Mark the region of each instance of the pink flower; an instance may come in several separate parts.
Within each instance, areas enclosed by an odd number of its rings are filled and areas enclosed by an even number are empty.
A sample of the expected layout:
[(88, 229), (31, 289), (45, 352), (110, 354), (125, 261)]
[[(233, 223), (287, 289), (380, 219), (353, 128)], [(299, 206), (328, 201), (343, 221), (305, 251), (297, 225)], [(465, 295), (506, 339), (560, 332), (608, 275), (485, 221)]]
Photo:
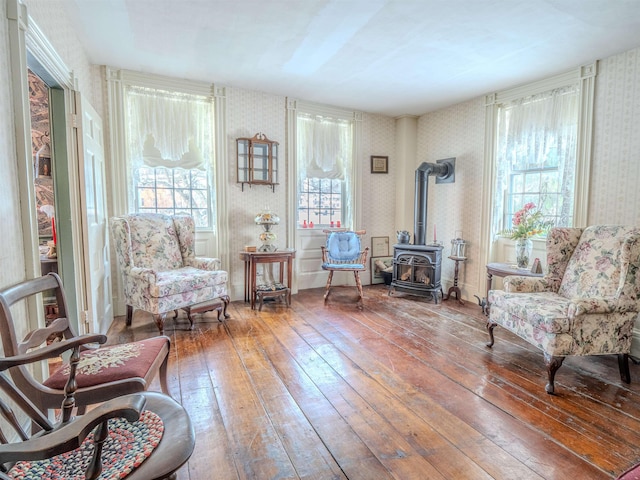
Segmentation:
[(503, 231), (502, 234), (507, 235), (513, 239), (518, 239), (522, 238), (527, 239), (535, 235), (541, 234), (548, 230), (549, 226), (544, 220), (543, 213), (539, 210), (535, 210), (536, 206), (533, 202), (528, 202), (519, 210), (514, 213), (512, 219), (512, 229)]

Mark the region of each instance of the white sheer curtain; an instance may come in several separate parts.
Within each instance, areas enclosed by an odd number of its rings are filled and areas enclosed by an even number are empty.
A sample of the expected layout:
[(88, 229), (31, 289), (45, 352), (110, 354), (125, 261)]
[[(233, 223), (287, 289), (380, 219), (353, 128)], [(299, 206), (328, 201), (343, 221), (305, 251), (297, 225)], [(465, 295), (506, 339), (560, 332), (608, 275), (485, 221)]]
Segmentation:
[(353, 138), (351, 122), (344, 120), (337, 120), (324, 117), (299, 115), (297, 124), (298, 138), (297, 147), (298, 163), (300, 178), (318, 178), (345, 179), (345, 173), (350, 171), (353, 146)]
[(152, 167), (183, 168), (188, 169), (197, 168), (205, 171), (211, 160), (213, 148), (213, 105), (211, 99), (201, 96), (134, 86), (129, 86), (126, 90), (126, 103), (128, 119), (128, 139), (130, 159), (133, 167), (144, 165)]
[(570, 226), (572, 220), (576, 163), (577, 131), (579, 108), (579, 85), (570, 85), (542, 93), (525, 97), (500, 106), (498, 110), (496, 148), (496, 181), (494, 194), (492, 228), (493, 235), (509, 225), (503, 225), (506, 197), (509, 190), (509, 179), (513, 170), (524, 170), (557, 166), (560, 177), (560, 190), (561, 194), (557, 208), (559, 215), (559, 226)]

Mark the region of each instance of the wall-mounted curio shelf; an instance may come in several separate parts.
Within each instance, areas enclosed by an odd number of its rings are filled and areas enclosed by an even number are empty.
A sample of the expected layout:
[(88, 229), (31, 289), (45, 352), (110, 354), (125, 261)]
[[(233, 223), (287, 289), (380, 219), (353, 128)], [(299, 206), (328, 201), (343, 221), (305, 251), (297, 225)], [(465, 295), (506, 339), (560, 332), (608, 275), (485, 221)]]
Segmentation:
[(259, 133), (251, 138), (240, 138), (236, 139), (237, 145), (237, 182), (242, 184), (242, 191), (244, 188), (244, 184), (255, 185), (269, 185), (275, 192), (275, 187), (278, 183), (278, 142), (269, 140), (264, 134)]

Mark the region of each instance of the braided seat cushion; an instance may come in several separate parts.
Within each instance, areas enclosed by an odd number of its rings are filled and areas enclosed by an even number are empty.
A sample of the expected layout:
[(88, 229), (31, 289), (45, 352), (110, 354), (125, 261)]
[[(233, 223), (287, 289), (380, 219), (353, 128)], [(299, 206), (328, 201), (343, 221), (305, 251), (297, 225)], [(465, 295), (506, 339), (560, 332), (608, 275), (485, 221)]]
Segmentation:
[[(150, 456), (161, 440), (164, 430), (164, 425), (159, 416), (152, 412), (144, 410), (137, 422), (130, 422), (118, 418), (108, 420), (109, 428), (109, 436), (104, 444), (101, 458), (103, 467), (99, 480), (108, 480), (123, 479)], [(9, 476), (17, 480), (40, 480), (44, 479), (53, 480), (85, 479), (85, 471), (95, 448), (93, 438), (95, 433), (91, 432), (78, 449), (45, 460), (18, 462), (9, 472)]]

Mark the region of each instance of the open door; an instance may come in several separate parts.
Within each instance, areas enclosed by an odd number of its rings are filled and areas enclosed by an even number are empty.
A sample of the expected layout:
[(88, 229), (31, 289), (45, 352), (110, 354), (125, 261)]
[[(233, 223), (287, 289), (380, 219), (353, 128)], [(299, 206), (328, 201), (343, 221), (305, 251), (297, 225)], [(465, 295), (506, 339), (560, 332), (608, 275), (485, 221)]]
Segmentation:
[(109, 250), (106, 199), (106, 185), (102, 120), (90, 104), (82, 99), (80, 94), (76, 91), (76, 114), (79, 121), (77, 127), (81, 208), (83, 239), (83, 248), (82, 257), (83, 261), (85, 313), (81, 327), (88, 333), (106, 333), (113, 319), (112, 298), (109, 259)]

